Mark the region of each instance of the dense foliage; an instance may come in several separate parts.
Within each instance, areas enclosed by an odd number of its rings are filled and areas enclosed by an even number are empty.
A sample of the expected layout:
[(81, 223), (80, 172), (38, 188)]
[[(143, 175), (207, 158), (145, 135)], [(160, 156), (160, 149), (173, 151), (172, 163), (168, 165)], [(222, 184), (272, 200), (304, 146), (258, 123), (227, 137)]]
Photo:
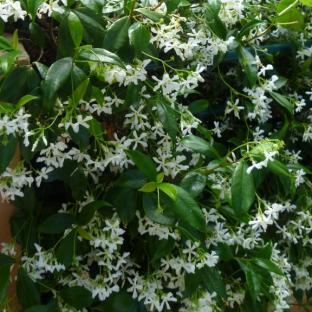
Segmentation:
[[(2, 199), (12, 202), (19, 208), (11, 227), (16, 242), (3, 245), (0, 257), (0, 304), (3, 310), (11, 310), (6, 295), (12, 265), (18, 260), (15, 244), (22, 245), (22, 254), (17, 279), (17, 294), (25, 312), (101, 311), (124, 312), (165, 311), (205, 312), (216, 311), (288, 311), (294, 303), (308, 306), (312, 287), (312, 198), (311, 194), (312, 86), (312, 7), (312, 0), (165, 0), (61, 0), (0, 1), (1, 30), (0, 83), (0, 191)], [(31, 65), (19, 65), (18, 41), (23, 42), (31, 58)], [(9, 167), (10, 160), (20, 150), (21, 160), (16, 168)], [(13, 33), (11, 41), (4, 36), (7, 32)]]

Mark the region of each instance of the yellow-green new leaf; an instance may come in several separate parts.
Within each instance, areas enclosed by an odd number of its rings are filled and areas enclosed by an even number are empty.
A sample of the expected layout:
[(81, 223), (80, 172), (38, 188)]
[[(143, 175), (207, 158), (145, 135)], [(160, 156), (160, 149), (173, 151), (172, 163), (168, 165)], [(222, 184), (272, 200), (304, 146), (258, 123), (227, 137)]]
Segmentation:
[(177, 193), (176, 186), (172, 184), (168, 183), (162, 183), (158, 185), (159, 189), (167, 195), (173, 200), (176, 200)]
[(148, 182), (150, 183), (147, 183), (140, 188), (139, 191), (142, 192), (146, 193), (150, 193), (155, 191), (157, 187), (157, 183), (153, 182)]

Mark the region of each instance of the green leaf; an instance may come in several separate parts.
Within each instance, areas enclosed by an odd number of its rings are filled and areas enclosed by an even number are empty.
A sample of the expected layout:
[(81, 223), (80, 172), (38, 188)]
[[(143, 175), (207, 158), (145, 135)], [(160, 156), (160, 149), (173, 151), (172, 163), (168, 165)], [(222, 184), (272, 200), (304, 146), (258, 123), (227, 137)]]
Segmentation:
[(268, 169), (274, 173), (275, 174), (282, 177), (291, 178), (292, 176), (289, 172), (287, 166), (278, 160), (274, 160), (269, 162), (268, 163)]
[(217, 151), (216, 151), (212, 145), (205, 140), (199, 137), (192, 135), (188, 135), (181, 140), (181, 144), (193, 151), (204, 155), (208, 157), (215, 158), (219, 156)]
[(78, 214), (77, 219), (77, 223), (82, 226), (88, 224), (92, 219), (94, 215), (97, 210), (108, 205), (108, 203), (102, 200), (97, 200), (90, 203), (83, 207), (80, 213)]
[(138, 193), (136, 190), (129, 188), (123, 188), (118, 190), (119, 191), (115, 194), (115, 199), (114, 203), (117, 209), (118, 214), (123, 223), (129, 223), (135, 216), (135, 215), (137, 208), (137, 199)]
[(77, 230), (79, 234), (80, 237), (84, 239), (89, 241), (93, 240), (92, 234), (91, 236), (87, 231), (80, 227), (78, 227)]
[(74, 90), (72, 98), (73, 102), (75, 105), (76, 106), (84, 97), (87, 91), (89, 84), (90, 80), (88, 79), (86, 79)]
[(47, 108), (51, 108), (51, 102), (56, 98), (57, 92), (64, 84), (69, 77), (72, 70), (73, 63), (72, 58), (68, 57), (59, 60), (52, 64), (47, 73), (45, 78), (44, 85), (44, 106)]
[(106, 33), (104, 40), (104, 47), (109, 50), (114, 52), (119, 50), (121, 48), (127, 43), (128, 39), (128, 30), (130, 26), (130, 19), (128, 16), (124, 16), (113, 23), (109, 28)]
[(247, 288), (250, 295), (253, 301), (255, 302), (257, 301), (257, 297), (260, 295), (262, 287), (262, 276), (253, 270), (252, 266), (246, 261), (239, 261), (239, 263), (241, 267), (245, 274), (247, 284)]
[(192, 114), (197, 114), (202, 112), (208, 109), (209, 105), (209, 101), (205, 99), (200, 99), (202, 100), (197, 100), (191, 103), (188, 108), (189, 110)]
[(12, 134), (7, 135), (9, 136), (5, 135), (0, 136), (0, 174), (4, 172), (5, 170), (9, 165), (15, 153), (18, 141), (16, 137)]
[(11, 42), (6, 38), (2, 36), (0, 36), (0, 50), (8, 51), (12, 51), (13, 49)]
[(198, 172), (190, 172), (183, 178), (180, 184), (180, 186), (184, 189), (194, 198), (195, 198), (201, 194), (204, 189), (206, 185), (206, 176)]
[(83, 287), (77, 286), (73, 287), (66, 288), (60, 291), (60, 295), (66, 303), (73, 307), (77, 309), (80, 309), (91, 306), (93, 302), (93, 300), (91, 292)]
[(11, 265), (7, 264), (5, 265), (1, 265), (0, 268), (0, 306), (2, 305), (7, 297), (7, 292), (10, 280), (10, 269)]
[(157, 183), (155, 182), (148, 182), (139, 189), (140, 192), (148, 193), (153, 192), (155, 191), (157, 187)]
[(150, 193), (149, 194), (145, 193), (144, 195), (143, 193), (143, 208), (145, 213), (148, 218), (154, 222), (164, 225), (171, 225), (174, 223), (174, 219), (166, 214), (157, 207), (157, 199), (155, 195)]
[(103, 20), (92, 10), (87, 8), (80, 8), (72, 11), (80, 18), (80, 19), (85, 29), (92, 35), (92, 34), (96, 36), (99, 34), (101, 34), (105, 33), (105, 29), (102, 24)]
[(172, 252), (175, 247), (175, 242), (173, 239), (169, 238), (167, 241), (167, 239), (163, 240), (157, 240), (157, 241), (156, 245), (153, 240), (151, 248), (152, 255), (151, 262), (155, 262), (168, 255)]
[(164, 179), (165, 176), (163, 172), (162, 172), (158, 174), (157, 173), (156, 182), (158, 183), (162, 183)]
[(83, 30), (84, 32), (83, 26), (79, 18), (75, 13), (71, 11), (68, 16), (67, 19), (68, 26), (71, 37), (76, 47), (79, 47), (82, 41), (83, 37)]
[(145, 181), (145, 178), (142, 172), (136, 169), (131, 169), (127, 171), (126, 171), (120, 175), (116, 182), (116, 184), (118, 187), (125, 188), (131, 188), (135, 190), (136, 190), (143, 186)]
[[(215, 34), (215, 35), (223, 40), (226, 40), (227, 35), (227, 31), (225, 26), (224, 24), (219, 17), (220, 6), (219, 5), (215, 5), (209, 4), (208, 6), (207, 4), (205, 11), (205, 15), (206, 23), (211, 32)], [(218, 2), (220, 1), (216, 1), (214, 2)]]
[(253, 262), (260, 267), (269, 271), (275, 273), (279, 275), (284, 275), (283, 271), (273, 262), (271, 260), (267, 259), (256, 258)]
[(43, 223), (39, 225), (38, 230), (43, 233), (50, 234), (54, 234), (61, 233), (63, 232), (73, 224), (75, 223), (75, 220), (72, 215), (64, 213), (59, 213), (51, 216), (46, 219)]
[(24, 96), (20, 99), (16, 105), (16, 110), (18, 110), (25, 105), (33, 101), (38, 99), (38, 97), (36, 96), (30, 95), (26, 95)]
[(296, 7), (296, 1), (294, 0), (283, 0), (281, 1), (280, 1), (277, 7), (277, 16), (272, 20), (279, 25), (285, 28), (293, 30), (298, 32), (303, 30), (305, 25), (304, 21), (304, 17), (302, 13)]
[(302, 4), (307, 6), (312, 7), (312, 0), (299, 0)]
[(126, 152), (128, 156), (135, 164), (144, 174), (148, 179), (152, 181), (156, 181), (157, 173), (156, 167), (154, 163), (151, 158), (139, 151), (135, 150), (129, 150)]
[(87, 49), (84, 48), (79, 51), (76, 62), (86, 62), (84, 61), (91, 62), (95, 62), (111, 64), (121, 66), (119, 67), (124, 67), (124, 65), (121, 59), (115, 54), (107, 50), (99, 48)]
[(248, 288), (248, 292), (255, 303), (257, 301), (257, 297), (260, 295), (262, 286), (261, 287), (262, 281), (262, 276), (254, 271), (250, 269), (245, 272), (245, 274)]
[(244, 36), (248, 36), (251, 30), (252, 30), (258, 26), (259, 25), (264, 24), (264, 21), (260, 20), (251, 20), (251, 21), (244, 25), (239, 32), (237, 36), (237, 39), (241, 40)]
[(236, 215), (239, 216), (247, 213), (249, 209), (253, 203), (255, 198), (255, 189), (253, 175), (247, 173), (248, 164), (243, 160), (241, 160), (235, 170), (232, 178), (231, 187), (232, 207)]
[(191, 196), (191, 195), (182, 188), (176, 185), (176, 192), (177, 190), (176, 199), (170, 207), (179, 220), (202, 232), (206, 232), (206, 226), (205, 219), (203, 213), (199, 207), (196, 202)]
[(42, 79), (45, 79), (47, 73), (49, 68), (46, 65), (39, 62), (34, 62), (33, 64), (37, 70), (39, 74)]
[(177, 193), (176, 186), (174, 184), (166, 183), (162, 183), (158, 185), (158, 188), (173, 200), (176, 200)]
[(256, 61), (253, 55), (245, 48), (241, 46), (238, 47), (236, 51), (237, 51), (239, 61), (241, 65), (249, 83), (251, 87), (254, 86), (257, 81), (257, 74), (258, 76)]
[(290, 102), (287, 98), (279, 93), (272, 91), (271, 90), (270, 94), (273, 99), (283, 107), (286, 108), (289, 113), (293, 115), (294, 113), (294, 104)]
[(76, 234), (77, 236), (76, 230), (73, 230), (63, 238), (60, 243), (56, 251), (56, 256), (58, 261), (63, 264), (67, 268), (71, 265), (75, 256), (76, 248)]
[(128, 32), (130, 43), (135, 49), (136, 54), (139, 58), (140, 57), (146, 58), (144, 54), (144, 52), (151, 55), (153, 54), (153, 52), (151, 48), (150, 40), (151, 38), (151, 34), (144, 25), (139, 22), (135, 22), (137, 23), (132, 24), (129, 29)]
[(227, 297), (225, 283), (220, 273), (217, 269), (205, 266), (205, 267), (201, 269), (199, 274), (200, 274), (203, 286), (211, 293), (216, 292), (219, 297), (224, 299)]
[(25, 309), (34, 305), (39, 305), (40, 303), (40, 294), (35, 284), (31, 279), (23, 268), (20, 268), (18, 273), (16, 285), (16, 289), (18, 298), (20, 303), (23, 305), (24, 309)]
[(42, 49), (44, 48), (46, 40), (44, 31), (43, 30), (37, 23), (33, 22), (29, 24), (30, 38), (33, 42), (34, 42)]
[(135, 13), (136, 12), (142, 13), (141, 14), (155, 22), (159, 22), (164, 16), (163, 14), (156, 12), (146, 8), (137, 8), (139, 9), (135, 9)]
[(28, 93), (28, 86), (27, 86), (31, 70), (25, 66), (23, 67), (17, 67), (12, 70), (4, 79), (1, 83), (0, 96), (0, 101), (12, 103), (16, 103), (21, 97)]
[(160, 122), (163, 124), (164, 128), (174, 142), (176, 141), (176, 137), (178, 130), (178, 128), (176, 118), (176, 114), (174, 110), (168, 105), (162, 102), (163, 103), (157, 103), (157, 110)]

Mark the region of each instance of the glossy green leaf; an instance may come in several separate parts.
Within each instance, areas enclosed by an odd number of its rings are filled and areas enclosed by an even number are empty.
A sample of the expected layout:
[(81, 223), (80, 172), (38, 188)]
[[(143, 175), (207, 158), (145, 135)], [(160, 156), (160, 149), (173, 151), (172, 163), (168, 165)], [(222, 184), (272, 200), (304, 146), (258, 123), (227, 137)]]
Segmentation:
[(155, 191), (157, 187), (157, 183), (155, 182), (148, 182), (139, 189), (140, 192), (148, 193), (153, 192)]
[(132, 24), (129, 29), (128, 31), (130, 42), (130, 43), (135, 49), (136, 55), (139, 57), (145, 58), (147, 57), (143, 54), (145, 53), (149, 54), (153, 54), (153, 52), (151, 48), (150, 40), (151, 38), (151, 34), (144, 25), (139, 22), (135, 22), (137, 23)]
[(178, 130), (178, 128), (176, 118), (176, 114), (174, 110), (167, 104), (163, 102), (159, 102), (161, 103), (157, 103), (157, 110), (159, 118), (165, 129), (173, 141), (176, 141), (176, 137)]
[(304, 28), (304, 16), (296, 6), (297, 1), (293, 0), (283, 0), (281, 1), (280, 1), (277, 7), (277, 15), (274, 20), (279, 26), (296, 31), (302, 31)]
[(16, 105), (16, 109), (18, 110), (19, 109), (25, 105), (33, 101), (38, 99), (38, 97), (36, 96), (30, 95), (26, 95), (24, 96), (20, 99)]
[(257, 302), (257, 297), (260, 295), (262, 287), (262, 282), (263, 280), (261, 275), (254, 271), (252, 266), (246, 261), (239, 261), (239, 263), (241, 267), (244, 272), (246, 280), (248, 292), (252, 298), (253, 302)]
[(144, 194), (143, 195), (143, 208), (146, 215), (149, 219), (157, 223), (164, 225), (172, 225), (174, 222), (174, 218), (171, 217), (164, 213), (164, 211), (160, 210), (157, 206), (157, 200), (156, 195), (152, 194), (148, 194), (146, 193)]
[(205, 266), (204, 268), (200, 270), (200, 274), (202, 283), (205, 288), (211, 293), (215, 292), (219, 297), (224, 299), (227, 297), (225, 283), (220, 273), (216, 268), (212, 268)]
[(56, 251), (56, 255), (58, 262), (62, 263), (67, 269), (72, 263), (74, 259), (76, 251), (76, 237), (77, 235), (76, 230), (73, 230), (65, 236), (61, 241)]
[(179, 220), (202, 232), (206, 232), (206, 225), (204, 216), (202, 211), (195, 200), (191, 196), (191, 195), (182, 188), (176, 185), (176, 192), (177, 190), (176, 199), (170, 207), (175, 214)]
[(255, 189), (253, 175), (247, 173), (248, 164), (245, 160), (241, 160), (235, 170), (232, 178), (231, 187), (232, 207), (234, 211), (237, 216), (247, 213), (249, 209), (253, 203), (255, 198)]
[(245, 48), (241, 46), (236, 50), (237, 52), (239, 61), (241, 65), (249, 83), (251, 87), (255, 85), (256, 81), (257, 81), (258, 75), (257, 67), (255, 57)]
[(104, 47), (108, 50), (113, 52), (117, 51), (121, 48), (127, 43), (128, 39), (128, 30), (130, 26), (130, 19), (128, 16), (124, 16), (113, 23), (108, 29), (105, 36), (104, 41)]
[(174, 184), (168, 183), (162, 183), (158, 185), (158, 188), (173, 200), (176, 200), (177, 194), (176, 186)]
[(215, 158), (219, 157), (217, 152), (211, 144), (205, 140), (199, 137), (192, 135), (188, 135), (181, 140), (181, 144), (183, 145), (194, 152), (202, 154), (208, 157)]
[(271, 91), (270, 94), (273, 99), (283, 107), (291, 114), (295, 113), (294, 112), (294, 104), (287, 99), (286, 97), (281, 94), (274, 91)]
[(79, 18), (75, 13), (71, 11), (68, 16), (67, 19), (68, 26), (71, 37), (76, 47), (80, 46), (81, 43), (83, 38), (83, 26)]
[(141, 14), (155, 22), (157, 22), (164, 17), (164, 15), (160, 13), (153, 11), (147, 8), (137, 8), (139, 9), (135, 9), (135, 12), (141, 13)]
[(206, 6), (205, 13), (205, 17), (206, 23), (211, 32), (215, 34), (218, 37), (224, 40), (225, 40), (227, 35), (227, 31), (225, 25), (221, 20), (219, 16), (219, 6), (210, 4)]
[(180, 186), (188, 192), (194, 198), (200, 195), (204, 189), (206, 185), (206, 176), (198, 172), (193, 171), (185, 175), (180, 184)]
[(255, 264), (264, 269), (269, 271), (280, 275), (284, 275), (283, 271), (280, 269), (278, 265), (271, 261), (272, 260), (266, 259), (256, 258), (254, 261)]
[(117, 65), (121, 67), (125, 67), (121, 59), (115, 54), (107, 50), (99, 48), (95, 48), (91, 49), (92, 48), (88, 49), (81, 49), (77, 57), (77, 61), (80, 62), (86, 61), (91, 62), (95, 62), (111, 64)]
[(128, 150), (127, 153), (128, 156), (134, 163), (144, 174), (148, 179), (152, 181), (156, 181), (157, 173), (156, 167), (154, 163), (150, 157), (137, 150)]
[(68, 57), (59, 60), (52, 64), (47, 73), (45, 78), (44, 85), (44, 104), (46, 108), (51, 108), (52, 101), (54, 100), (57, 95), (58, 90), (61, 88), (69, 77), (72, 70), (73, 63), (72, 58)]

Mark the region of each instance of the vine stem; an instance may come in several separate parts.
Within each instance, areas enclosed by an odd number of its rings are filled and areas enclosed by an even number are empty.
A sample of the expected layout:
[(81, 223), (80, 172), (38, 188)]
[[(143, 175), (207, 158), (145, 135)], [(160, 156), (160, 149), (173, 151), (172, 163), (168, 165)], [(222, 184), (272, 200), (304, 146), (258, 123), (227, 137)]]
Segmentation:
[(137, 0), (133, 0), (130, 12), (129, 17), (132, 18), (134, 14), (134, 10), (136, 6)]

